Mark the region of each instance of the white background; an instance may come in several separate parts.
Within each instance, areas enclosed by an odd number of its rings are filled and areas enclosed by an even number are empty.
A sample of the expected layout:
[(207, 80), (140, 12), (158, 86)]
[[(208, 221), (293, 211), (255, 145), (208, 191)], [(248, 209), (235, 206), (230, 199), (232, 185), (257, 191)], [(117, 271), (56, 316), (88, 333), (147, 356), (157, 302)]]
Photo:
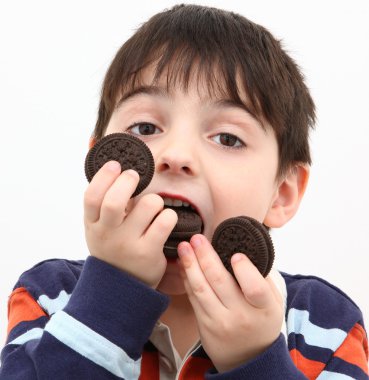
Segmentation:
[[(83, 193), (87, 184), (84, 175), (84, 159), (90, 134), (94, 126), (101, 83), (107, 67), (116, 51), (141, 23), (153, 14), (176, 3), (172, 1), (71, 1), (6, 1), (0, 0), (0, 163), (1, 167), (0, 180), (1, 207), (0, 216), (0, 341), (5, 340), (7, 297), (21, 272), (42, 260), (53, 257), (76, 259), (85, 258), (88, 253), (84, 240), (82, 208)], [(311, 139), (313, 160), (310, 183), (298, 215), (283, 229), (272, 231), (279, 269), (292, 273), (312, 274), (323, 277), (347, 292), (363, 311), (369, 326), (368, 276), (369, 272), (369, 171), (369, 115), (369, 2), (365, 0), (345, 1), (330, 0), (282, 1), (229, 0), (225, 1), (201, 1), (197, 3), (221, 7), (238, 12), (270, 29), (302, 67), (317, 106), (319, 121)]]

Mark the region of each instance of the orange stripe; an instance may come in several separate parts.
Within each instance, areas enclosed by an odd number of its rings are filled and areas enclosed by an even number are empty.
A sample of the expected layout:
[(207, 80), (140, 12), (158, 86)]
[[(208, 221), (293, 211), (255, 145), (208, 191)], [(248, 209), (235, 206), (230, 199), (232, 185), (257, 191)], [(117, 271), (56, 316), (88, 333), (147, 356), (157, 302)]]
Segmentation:
[(366, 333), (362, 326), (357, 323), (354, 326), (347, 336), (345, 340), (335, 353), (334, 356), (335, 356), (349, 363), (357, 366), (363, 370), (368, 375), (368, 343)]
[(156, 351), (151, 352), (147, 351), (144, 351), (142, 356), (141, 367), (141, 372), (139, 378), (139, 380), (159, 380), (160, 372), (159, 374), (159, 369), (158, 352)]
[(8, 326), (7, 330), (8, 334), (16, 325), (23, 321), (31, 321), (36, 319), (42, 316), (46, 316), (46, 314), (39, 305), (32, 297), (25, 288), (21, 287), (14, 290), (9, 298), (8, 305)]
[(290, 351), (290, 355), (297, 368), (304, 373), (306, 377), (310, 380), (312, 380), (316, 379), (323, 370), (325, 366), (325, 364), (321, 362), (308, 359), (301, 354), (297, 349), (293, 349)]

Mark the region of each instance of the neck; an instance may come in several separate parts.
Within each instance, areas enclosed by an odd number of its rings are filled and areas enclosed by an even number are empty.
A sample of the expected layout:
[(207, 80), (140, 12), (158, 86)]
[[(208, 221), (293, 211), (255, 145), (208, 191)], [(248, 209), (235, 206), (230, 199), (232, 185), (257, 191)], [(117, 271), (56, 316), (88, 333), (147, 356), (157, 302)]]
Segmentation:
[(169, 327), (174, 345), (180, 356), (183, 358), (192, 345), (194, 345), (199, 338), (199, 334), (195, 314), (186, 294), (182, 295), (170, 296), (170, 303), (168, 308), (162, 316), (160, 320)]

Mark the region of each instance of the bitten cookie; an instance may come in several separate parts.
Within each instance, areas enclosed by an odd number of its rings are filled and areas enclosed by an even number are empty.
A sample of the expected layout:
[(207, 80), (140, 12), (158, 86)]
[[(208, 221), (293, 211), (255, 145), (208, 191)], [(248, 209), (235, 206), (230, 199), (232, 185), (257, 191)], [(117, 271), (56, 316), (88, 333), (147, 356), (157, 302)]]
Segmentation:
[(220, 257), (224, 265), (229, 272), (234, 276), (230, 260), (233, 254), (238, 252), (246, 254), (248, 257), (258, 269), (265, 278), (271, 270), (274, 259), (274, 250), (271, 238), (265, 227), (258, 221), (250, 217), (240, 216), (241, 217), (230, 218), (222, 222), (215, 230), (212, 240), (213, 247)]
[(104, 137), (95, 144), (88, 152), (85, 161), (85, 173), (89, 183), (98, 170), (108, 161), (113, 160), (120, 162), (122, 172), (123, 170), (133, 169), (138, 172), (140, 179), (137, 187), (132, 196), (133, 197), (142, 192), (149, 184), (153, 176), (155, 168), (154, 161), (151, 151), (144, 142), (135, 136), (124, 133), (113, 133)]
[(195, 212), (190, 209), (171, 207), (166, 208), (171, 208), (177, 213), (178, 217), (178, 221), (164, 245), (164, 249), (163, 250), (166, 257), (171, 258), (178, 258), (177, 248), (178, 244), (182, 241), (189, 241), (192, 236), (198, 233), (201, 233), (203, 225), (201, 217)]

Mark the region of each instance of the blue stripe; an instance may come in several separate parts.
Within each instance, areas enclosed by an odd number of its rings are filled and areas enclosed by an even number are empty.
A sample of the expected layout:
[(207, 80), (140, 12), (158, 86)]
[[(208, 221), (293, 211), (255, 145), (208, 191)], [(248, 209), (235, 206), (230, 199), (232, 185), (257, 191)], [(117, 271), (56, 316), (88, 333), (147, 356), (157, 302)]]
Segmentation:
[(317, 377), (317, 380), (356, 380), (350, 376), (334, 372), (324, 371)]
[(24, 333), (8, 343), (9, 344), (21, 345), (31, 340), (40, 339), (43, 333), (43, 329), (41, 328), (34, 328)]
[(299, 310), (293, 308), (289, 310), (287, 320), (287, 328), (288, 334), (293, 333), (303, 335), (306, 343), (313, 346), (317, 346), (323, 348), (327, 348), (334, 351), (340, 346), (347, 336), (346, 332), (337, 328), (328, 329), (320, 327), (310, 322), (309, 317), (309, 312), (305, 310)]
[(306, 358), (312, 360), (318, 361), (323, 363), (327, 363), (331, 360), (332, 356), (332, 351), (329, 349), (310, 345), (305, 342), (304, 336), (300, 334), (295, 334), (293, 333), (288, 336), (288, 350), (296, 349)]
[(26, 332), (34, 328), (39, 328), (43, 329), (46, 323), (48, 322), (49, 318), (45, 316), (43, 316), (31, 321), (23, 321), (19, 322), (16, 326), (12, 328), (7, 337), (7, 342), (10, 342)]
[(325, 368), (326, 372), (333, 372), (338, 371), (342, 374), (352, 378), (356, 380), (369, 380), (368, 376), (364, 371), (364, 370), (357, 365), (348, 362), (338, 357), (333, 356), (327, 364)]
[(51, 315), (64, 308), (68, 302), (71, 296), (71, 295), (62, 290), (57, 297), (53, 299), (48, 297), (47, 295), (42, 295), (38, 298), (38, 302), (41, 307), (49, 314), (47, 315)]
[(75, 351), (119, 377), (129, 380), (137, 380), (139, 376), (141, 367), (141, 358), (136, 361), (132, 359), (118, 346), (69, 315), (63, 311), (58, 311), (53, 316), (45, 327), (45, 331), (47, 331), (57, 339)]

